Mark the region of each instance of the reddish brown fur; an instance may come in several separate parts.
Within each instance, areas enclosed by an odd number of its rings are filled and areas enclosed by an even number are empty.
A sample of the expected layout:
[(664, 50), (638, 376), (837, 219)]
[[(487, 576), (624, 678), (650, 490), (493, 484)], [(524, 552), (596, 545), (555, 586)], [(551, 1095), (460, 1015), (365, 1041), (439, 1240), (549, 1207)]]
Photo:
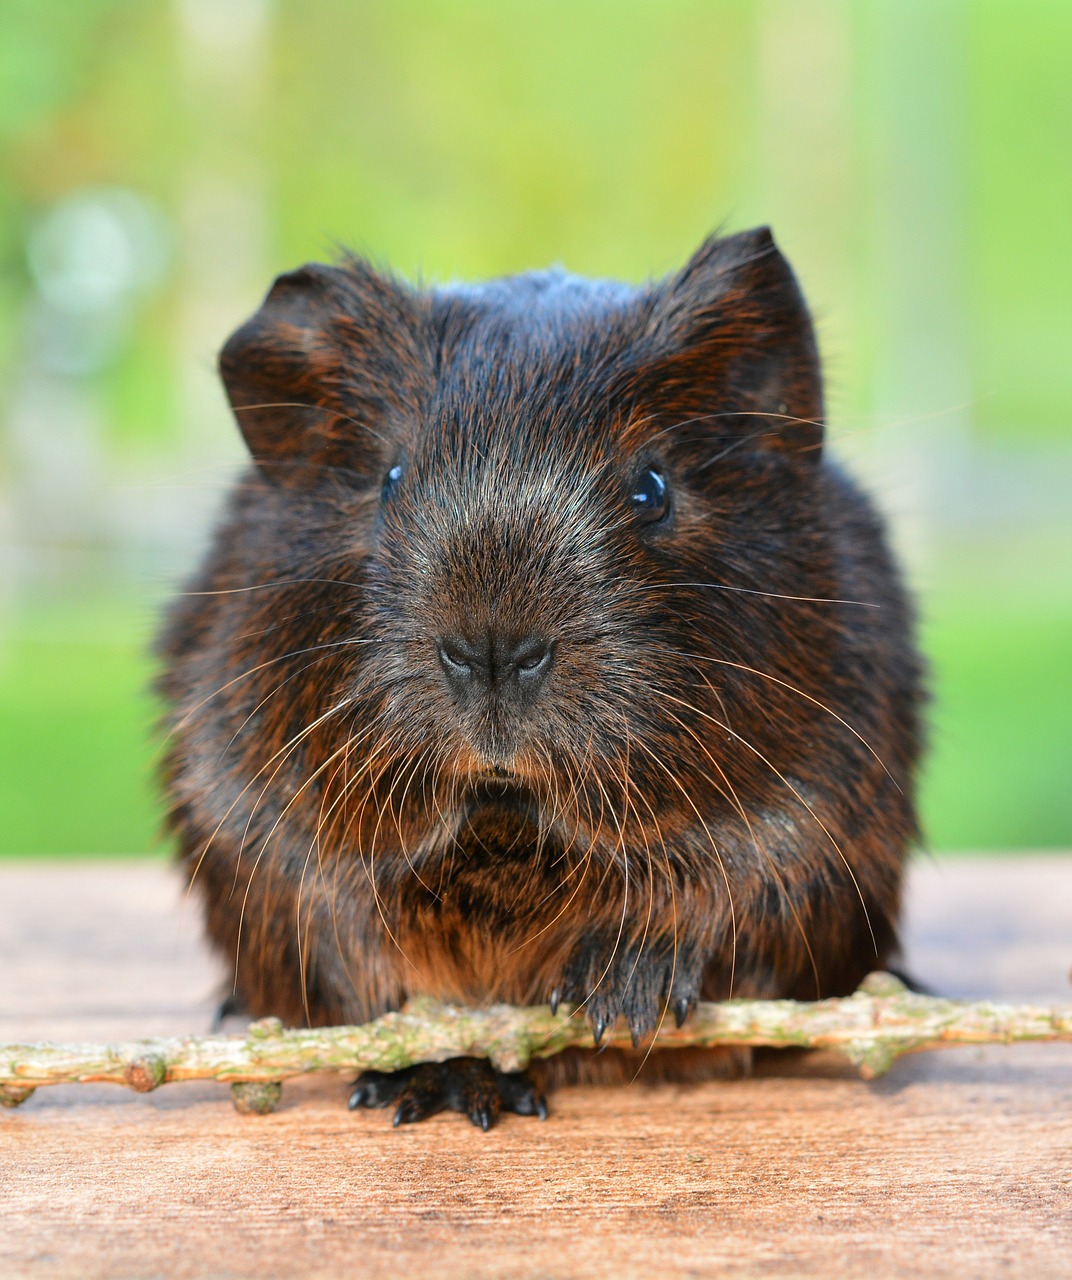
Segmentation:
[[(911, 792), (919, 742), (920, 673), (908, 609), (872, 508), (822, 451), (822, 391), (811, 325), (790, 270), (764, 230), (706, 243), (679, 275), (642, 289), (548, 274), (416, 292), (356, 261), (286, 275), (222, 352), (222, 376), (256, 464), (238, 485), (205, 566), (172, 611), (162, 643), (171, 738), (164, 779), (186, 869), (205, 900), (209, 934), (235, 968), (235, 985), (251, 1012), (316, 1024), (365, 1020), (421, 993), (469, 1002), (581, 1000), (597, 1033), (620, 1013), (642, 1041), (669, 1010), (682, 1016), (696, 999), (739, 995), (811, 997), (845, 994), (894, 951), (903, 862), (916, 831)], [(670, 485), (669, 517), (646, 522), (629, 496), (653, 469)], [(497, 655), (535, 635), (550, 664), (540, 683)], [(456, 641), (490, 655), (495, 684), (440, 655)]]

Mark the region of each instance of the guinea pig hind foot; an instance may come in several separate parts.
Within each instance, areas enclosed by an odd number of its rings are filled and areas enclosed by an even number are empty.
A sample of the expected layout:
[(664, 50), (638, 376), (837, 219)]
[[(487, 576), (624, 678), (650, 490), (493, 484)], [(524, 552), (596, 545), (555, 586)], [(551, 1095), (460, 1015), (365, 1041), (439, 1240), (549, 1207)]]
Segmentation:
[(395, 1126), (425, 1119), (444, 1110), (453, 1110), (468, 1116), (472, 1123), (486, 1131), (494, 1125), (502, 1111), (547, 1118), (547, 1106), (541, 1089), (526, 1072), (500, 1072), (483, 1058), (459, 1057), (436, 1063), (424, 1063), (394, 1072), (365, 1071), (353, 1083), (348, 1108), (396, 1106), (393, 1122)]

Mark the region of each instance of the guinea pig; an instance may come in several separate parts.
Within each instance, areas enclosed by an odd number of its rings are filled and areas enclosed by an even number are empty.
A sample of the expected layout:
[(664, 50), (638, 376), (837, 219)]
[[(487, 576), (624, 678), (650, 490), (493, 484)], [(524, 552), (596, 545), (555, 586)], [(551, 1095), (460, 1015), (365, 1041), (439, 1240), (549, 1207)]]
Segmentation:
[(219, 369), (253, 464), (237, 482), (204, 564), (171, 610), (159, 644), (169, 744), (162, 772), (170, 820), (187, 874), (205, 904), (208, 936), (233, 968), (234, 997), (247, 1012), (310, 1025), (364, 1022), (420, 994), (463, 1003), (570, 1004), (590, 1022), (595, 1046), (621, 1017), (637, 1051), (577, 1051), (548, 1062), (540, 1079), (466, 1058), (358, 1078), (350, 1106), (395, 1105), (395, 1124), (453, 1107), (487, 1129), (503, 1110), (545, 1115), (544, 1090), (562, 1079), (719, 1074), (728, 1068), (726, 1051), (650, 1050), (649, 1039), (667, 1015), (683, 1023), (697, 999), (843, 996), (896, 952), (903, 865), (917, 834), (913, 795), (923, 693), (911, 611), (874, 508), (825, 451), (822, 383), (813, 326), (793, 273), (766, 228), (706, 241), (680, 272), (640, 288), (547, 270), (471, 285), (414, 288), (356, 258), (279, 276), (259, 311), (225, 343)]

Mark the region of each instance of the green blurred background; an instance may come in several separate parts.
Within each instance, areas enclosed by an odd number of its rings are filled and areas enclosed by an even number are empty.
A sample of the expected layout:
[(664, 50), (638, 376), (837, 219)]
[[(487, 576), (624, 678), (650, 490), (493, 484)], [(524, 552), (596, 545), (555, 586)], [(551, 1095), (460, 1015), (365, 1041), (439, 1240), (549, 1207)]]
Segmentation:
[(1072, 247), (1072, 3), (1036, 0), (472, 0), (3, 0), (0, 64), (0, 853), (141, 853), (160, 848), (152, 783), (154, 740), (148, 644), (158, 606), (193, 561), (241, 451), (212, 370), (219, 342), (255, 306), (274, 273), (347, 244), (423, 279), (475, 277), (560, 262), (574, 271), (636, 280), (677, 267), (711, 228), (771, 223), (814, 305), (827, 364), (833, 446), (878, 493), (919, 596), (936, 697), (923, 799), (928, 842), (936, 851), (1072, 847)]

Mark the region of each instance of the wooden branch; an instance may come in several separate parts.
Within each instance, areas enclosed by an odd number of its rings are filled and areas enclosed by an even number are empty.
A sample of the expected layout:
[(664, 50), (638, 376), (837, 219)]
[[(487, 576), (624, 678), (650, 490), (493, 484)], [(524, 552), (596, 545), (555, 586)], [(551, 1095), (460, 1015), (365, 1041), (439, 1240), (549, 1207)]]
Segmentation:
[[(554, 1016), (548, 1007), (466, 1009), (418, 999), (402, 1010), (361, 1026), (285, 1030), (277, 1018), (252, 1023), (243, 1037), (217, 1035), (127, 1042), (111, 1045), (45, 1044), (0, 1046), (0, 1104), (16, 1106), (40, 1086), (76, 1082), (111, 1082), (145, 1093), (173, 1080), (213, 1079), (231, 1084), (238, 1109), (263, 1113), (275, 1107), (283, 1079), (313, 1072), (399, 1069), (423, 1061), (438, 1061), (457, 1056), (487, 1057), (501, 1070), (520, 1070), (534, 1057), (547, 1057), (570, 1047), (592, 1047), (591, 1029), (565, 1005)], [(1072, 1008), (1047, 1008), (949, 1000), (911, 994), (892, 974), (871, 974), (854, 996), (811, 1003), (782, 1000), (739, 1000), (699, 1005), (682, 1029), (664, 1022), (653, 1039), (655, 1049), (728, 1045), (833, 1049), (845, 1054), (868, 1080), (884, 1073), (901, 1054), (945, 1047), (1026, 1041), (1072, 1041)], [(621, 1024), (608, 1032), (605, 1042), (616, 1047), (631, 1048), (630, 1032)]]

